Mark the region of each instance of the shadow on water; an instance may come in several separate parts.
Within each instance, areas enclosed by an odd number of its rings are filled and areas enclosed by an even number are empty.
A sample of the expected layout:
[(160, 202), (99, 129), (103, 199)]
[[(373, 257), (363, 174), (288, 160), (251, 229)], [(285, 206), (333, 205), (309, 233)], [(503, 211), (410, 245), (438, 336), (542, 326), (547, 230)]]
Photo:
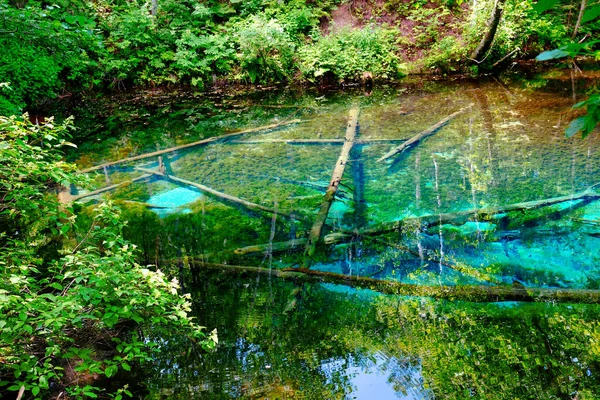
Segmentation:
[[(162, 348), (151, 368), (140, 378), (149, 388), (148, 398), (304, 398), (308, 399), (551, 398), (585, 398), (599, 392), (600, 338), (597, 307), (515, 303), (481, 304), (382, 295), (337, 285), (281, 281), (273, 275), (235, 275), (189, 267), (204, 263), (285, 269), (303, 264), (306, 242), (343, 146), (349, 108), (360, 105), (358, 136), (311, 264), (314, 270), (428, 286), (499, 285), (517, 288), (600, 289), (600, 202), (593, 186), (600, 182), (600, 150), (598, 134), (584, 140), (564, 138), (564, 128), (573, 117), (572, 102), (598, 81), (585, 78), (573, 83), (565, 73), (553, 71), (524, 81), (502, 77), (484, 81), (438, 82), (408, 81), (400, 86), (376, 88), (367, 98), (359, 90), (320, 93), (289, 91), (173, 100), (166, 96), (141, 104), (123, 102), (103, 117), (120, 134), (105, 143), (84, 143), (73, 157), (82, 168), (242, 130), (300, 119), (296, 122), (91, 171), (95, 189), (110, 188), (96, 195), (79, 190), (79, 224), (87, 224), (95, 202), (110, 198), (120, 205), (129, 223), (124, 234), (140, 248), (140, 261), (178, 274), (194, 297), (195, 313), (204, 326), (218, 329), (220, 343), (215, 353), (201, 354), (185, 339), (169, 333), (148, 333)], [(469, 106), (441, 128), (387, 163), (376, 161), (398, 144)]]

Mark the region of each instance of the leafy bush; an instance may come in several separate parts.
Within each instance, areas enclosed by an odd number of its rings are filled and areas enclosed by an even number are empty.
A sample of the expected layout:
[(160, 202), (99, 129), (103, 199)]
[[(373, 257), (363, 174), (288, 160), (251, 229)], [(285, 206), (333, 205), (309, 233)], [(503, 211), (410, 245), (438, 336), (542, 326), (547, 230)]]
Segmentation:
[[(78, 377), (97, 374), (110, 378), (120, 370), (129, 371), (133, 365), (149, 361), (156, 345), (144, 339), (144, 331), (150, 329), (154, 332), (169, 329), (187, 333), (207, 349), (214, 346), (214, 339), (209, 339), (187, 314), (190, 309), (189, 298), (179, 295), (177, 281), (169, 281), (160, 271), (154, 272), (135, 263), (134, 247), (122, 238), (119, 211), (109, 204), (99, 206), (94, 220), (85, 232), (73, 231), (75, 218), (67, 207), (59, 204), (54, 193), (48, 192), (47, 188), (82, 180), (73, 174), (74, 167), (62, 161), (58, 149), (64, 145), (71, 145), (63, 139), (72, 126), (70, 120), (56, 127), (50, 121), (40, 127), (11, 118), (0, 117), (0, 249), (0, 385), (13, 392), (23, 387), (35, 398), (48, 398), (51, 390), (64, 390), (73, 395), (96, 397), (97, 389), (90, 385), (79, 387), (72, 382)], [(67, 363), (77, 366), (70, 372), (65, 370)], [(127, 392), (122, 388), (116, 398)]]
[(275, 19), (266, 19), (264, 15), (257, 15), (245, 20), (241, 21), (234, 27), (234, 36), (239, 50), (238, 58), (242, 72), (238, 75), (238, 79), (248, 78), (253, 83), (258, 82), (279, 81), (289, 78), (293, 72), (293, 60), (295, 45), (281, 23)]
[(102, 59), (106, 78), (115, 87), (126, 81), (138, 84), (189, 83), (200, 87), (215, 74), (224, 75), (230, 71), (231, 65), (235, 60), (232, 39), (227, 33), (214, 34), (216, 27), (214, 19), (233, 13), (232, 9), (220, 3), (212, 4), (201, 4), (191, 1), (165, 1), (160, 3), (157, 15), (152, 16), (147, 6), (126, 8), (123, 12), (110, 14), (101, 25), (107, 36), (106, 43), (109, 52)]
[(314, 43), (303, 46), (299, 51), (299, 63), (303, 77), (313, 82), (323, 77), (327, 74), (331, 74), (341, 80), (360, 80), (364, 72), (371, 72), (375, 78), (392, 79), (403, 75), (403, 66), (395, 48), (395, 34), (390, 30), (372, 27), (358, 30), (343, 29), (328, 36), (321, 37)]
[(10, 89), (5, 88), (0, 91), (0, 115), (20, 113), (26, 105), (34, 105), (38, 102), (47, 98), (53, 98), (69, 84), (79, 87), (93, 83), (95, 76), (94, 68), (98, 65), (92, 55), (100, 49), (100, 40), (92, 30), (95, 25), (94, 21), (83, 15), (73, 15), (58, 6), (37, 7), (33, 5), (19, 9), (9, 6), (6, 1), (0, 1), (0, 13), (2, 17), (2, 25), (0, 37), (0, 82), (10, 83)]
[(434, 44), (428, 54), (423, 60), (424, 66), (431, 69), (438, 69), (444, 73), (459, 71), (465, 59), (467, 50), (466, 46), (453, 36), (447, 36), (440, 41)]

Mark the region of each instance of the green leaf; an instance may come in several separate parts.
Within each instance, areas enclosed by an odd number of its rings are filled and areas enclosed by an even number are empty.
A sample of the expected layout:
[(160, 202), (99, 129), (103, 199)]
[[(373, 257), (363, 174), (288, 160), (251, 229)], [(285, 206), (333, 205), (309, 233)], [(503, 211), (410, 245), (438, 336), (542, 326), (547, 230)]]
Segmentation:
[(118, 370), (118, 366), (114, 365), (110, 365), (112, 366), (107, 367), (104, 372), (107, 377), (109, 378), (115, 375)]
[(564, 47), (558, 49), (546, 51), (538, 55), (536, 58), (537, 61), (545, 61), (553, 59), (563, 58), (569, 56), (570, 54), (564, 50)]
[(129, 371), (131, 370), (131, 366), (128, 364), (124, 362), (121, 365), (121, 366), (124, 370)]
[(586, 117), (579, 117), (571, 122), (567, 128), (565, 132), (567, 138), (568, 137), (569, 138), (573, 136), (584, 129), (586, 121)]
[(582, 24), (589, 22), (596, 19), (596, 18), (600, 17), (600, 4), (597, 4), (587, 9), (584, 14), (581, 21)]
[(542, 13), (554, 7), (558, 2), (558, 0), (540, 0), (535, 4), (533, 6), (533, 10), (534, 10), (539, 13)]
[(34, 386), (32, 389), (32, 393), (35, 397), (36, 396), (38, 395), (40, 391), (40, 387), (38, 386)]

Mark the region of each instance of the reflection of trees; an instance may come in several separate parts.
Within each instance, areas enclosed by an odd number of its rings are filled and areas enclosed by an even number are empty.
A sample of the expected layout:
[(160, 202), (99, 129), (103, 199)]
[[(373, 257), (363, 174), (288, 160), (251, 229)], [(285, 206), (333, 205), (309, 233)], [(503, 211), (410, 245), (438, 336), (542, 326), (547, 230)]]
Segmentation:
[(440, 302), (392, 299), (388, 297), (378, 303), (379, 320), (386, 324), (391, 334), (386, 345), (402, 354), (411, 354), (421, 359), (424, 378), (437, 398), (451, 399), (476, 398), (572, 398), (580, 395), (595, 393), (600, 389), (597, 375), (600, 371), (600, 325), (597, 321), (599, 307), (572, 307), (543, 304), (522, 306), (480, 305)]
[(556, 306), (549, 304), (519, 305), (483, 305), (373, 296), (367, 292), (338, 293), (316, 285), (305, 285), (299, 294), (296, 307), (285, 313), (295, 285), (265, 278), (236, 280), (212, 274), (199, 276), (200, 287), (195, 291), (197, 311), (206, 326), (219, 328), (219, 350), (213, 353), (199, 355), (185, 339), (166, 335), (147, 381), (154, 398), (257, 398), (344, 399), (352, 390), (352, 371), (376, 368), (387, 376), (387, 380), (398, 393), (413, 394), (415, 398), (428, 398), (427, 386), (434, 398), (564, 398), (599, 392), (600, 384), (596, 377), (600, 370), (600, 309), (596, 306)]
[[(348, 313), (349, 302), (341, 302), (342, 295), (331, 294), (312, 287), (303, 291), (295, 309), (285, 315), (293, 285), (262, 278), (258, 281), (233, 282), (229, 279), (213, 277), (209, 280), (202, 278), (197, 281), (205, 283), (196, 291), (198, 312), (204, 319), (204, 325), (218, 327), (220, 344), (218, 352), (201, 356), (188, 350), (190, 344), (180, 338), (170, 338), (157, 358), (151, 385), (155, 389), (163, 387), (176, 387), (178, 392), (169, 392), (170, 398), (205, 398), (209, 392), (211, 398), (303, 398), (342, 399), (350, 390), (349, 378), (340, 371), (322, 369), (324, 360), (336, 360), (349, 364), (349, 355), (358, 347), (352, 332), (359, 329), (362, 320), (367, 321), (367, 331), (374, 321), (368, 307), (357, 305)], [(352, 363), (358, 363), (363, 356), (355, 354)], [(176, 364), (178, 369), (168, 368)]]

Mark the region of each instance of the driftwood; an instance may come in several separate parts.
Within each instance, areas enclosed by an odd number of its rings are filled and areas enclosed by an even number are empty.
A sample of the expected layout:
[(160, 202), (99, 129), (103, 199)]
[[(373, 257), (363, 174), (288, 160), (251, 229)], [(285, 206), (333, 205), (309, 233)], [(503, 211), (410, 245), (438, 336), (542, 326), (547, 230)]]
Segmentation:
[(255, 132), (274, 129), (282, 126), (304, 122), (302, 120), (294, 119), (295, 120), (285, 121), (275, 124), (263, 126), (214, 137), (209, 138), (194, 142), (157, 151), (110, 162), (84, 169), (79, 172), (85, 173), (122, 163), (134, 161), (158, 156), (175, 151), (210, 143), (222, 140), (227, 138)]
[(460, 110), (446, 117), (438, 122), (427, 129), (414, 136), (400, 145), (394, 148), (384, 155), (377, 160), (377, 162), (383, 161), (397, 154), (402, 152), (411, 146), (419, 142), (423, 139), (434, 134), (441, 128), (447, 124), (450, 121), (471, 107), (467, 107)]
[(382, 224), (376, 227), (359, 231), (358, 234), (366, 236), (371, 236), (378, 235), (394, 231), (405, 225), (419, 224), (422, 229), (445, 224), (456, 224), (460, 225), (472, 219), (483, 220), (490, 219), (495, 216), (509, 212), (531, 210), (570, 201), (582, 200), (587, 202), (600, 199), (600, 194), (590, 188), (582, 192), (576, 194), (540, 200), (517, 203), (505, 206), (466, 210), (451, 213), (437, 214), (431, 214), (418, 217), (411, 217), (396, 221)]
[(249, 209), (262, 211), (270, 214), (274, 214), (283, 216), (294, 219), (302, 219), (296, 215), (283, 212), (276, 210), (254, 203), (242, 199), (213, 189), (207, 186), (170, 175), (166, 175), (156, 171), (139, 167), (135, 170), (158, 176), (158, 177), (172, 181), (176, 183), (194, 187), (201, 190), (203, 193), (224, 201), (245, 207)]
[[(296, 144), (301, 145), (329, 145), (345, 144), (345, 139), (341, 138), (339, 139), (268, 139), (246, 140), (233, 140), (228, 143), (235, 144), (253, 144), (284, 143), (292, 145)], [(404, 142), (408, 139), (363, 139), (354, 141), (354, 145), (362, 145), (386, 143)]]
[(82, 199), (88, 197), (94, 196), (129, 184), (140, 180), (144, 180), (152, 177), (152, 174), (144, 174), (140, 176), (127, 181), (112, 185), (92, 191), (83, 194), (72, 196), (70, 200), (74, 201)]
[(352, 276), (306, 269), (283, 269), (285, 270), (243, 266), (217, 264), (199, 263), (192, 266), (195, 267), (219, 270), (223, 272), (241, 275), (267, 275), (286, 280), (299, 281), (310, 283), (330, 283), (371, 290), (385, 294), (409, 296), (429, 297), (437, 299), (457, 300), (473, 302), (500, 302), (509, 301), (532, 302), (550, 302), (596, 304), (600, 304), (600, 290), (587, 290), (548, 288), (528, 288), (520, 286), (471, 286), (437, 286), (406, 284), (397, 281), (383, 280), (360, 276)]
[(341, 151), (332, 175), (331, 179), (320, 208), (309, 234), (308, 241), (306, 245), (304, 267), (307, 268), (310, 266), (311, 258), (315, 251), (317, 243), (321, 236), (322, 229), (325, 224), (329, 210), (335, 198), (336, 192), (339, 186), (356, 136), (358, 128), (358, 118), (360, 110), (357, 106), (350, 110), (344, 144)]

